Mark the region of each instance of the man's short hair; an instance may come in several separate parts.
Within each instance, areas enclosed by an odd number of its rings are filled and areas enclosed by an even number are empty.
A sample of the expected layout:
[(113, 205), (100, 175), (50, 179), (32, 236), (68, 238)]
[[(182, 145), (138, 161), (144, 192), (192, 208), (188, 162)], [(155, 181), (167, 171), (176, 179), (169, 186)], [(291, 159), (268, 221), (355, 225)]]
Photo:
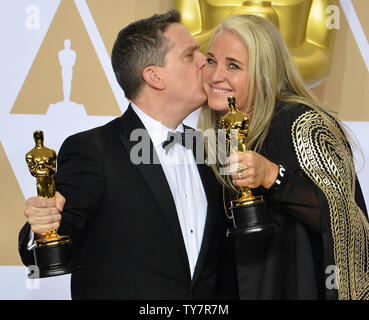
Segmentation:
[(142, 76), (143, 69), (149, 66), (164, 66), (165, 62), (165, 57), (171, 46), (170, 41), (163, 35), (165, 31), (170, 24), (180, 22), (180, 15), (178, 11), (172, 9), (164, 14), (157, 14), (149, 18), (139, 20), (132, 23), (127, 26), (120, 31), (114, 44), (112, 51), (112, 66), (118, 82), (123, 90), (127, 99), (132, 100), (137, 97), (144, 83)]

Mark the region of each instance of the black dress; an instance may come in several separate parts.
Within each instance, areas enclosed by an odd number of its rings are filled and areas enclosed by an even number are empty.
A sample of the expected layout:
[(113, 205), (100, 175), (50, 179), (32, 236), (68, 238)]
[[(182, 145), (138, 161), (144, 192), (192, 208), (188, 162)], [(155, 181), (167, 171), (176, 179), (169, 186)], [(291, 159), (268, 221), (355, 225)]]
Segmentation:
[(273, 219), (277, 220), (280, 226), (276, 231), (237, 237), (235, 241), (240, 299), (362, 299), (369, 298), (369, 227), (364, 199), (354, 170), (350, 147), (339, 136), (340, 128), (330, 116), (322, 115), (305, 105), (277, 102), (273, 120), (261, 154), (273, 162), (284, 166), (286, 170), (280, 187), (273, 192), (265, 194), (268, 209)]

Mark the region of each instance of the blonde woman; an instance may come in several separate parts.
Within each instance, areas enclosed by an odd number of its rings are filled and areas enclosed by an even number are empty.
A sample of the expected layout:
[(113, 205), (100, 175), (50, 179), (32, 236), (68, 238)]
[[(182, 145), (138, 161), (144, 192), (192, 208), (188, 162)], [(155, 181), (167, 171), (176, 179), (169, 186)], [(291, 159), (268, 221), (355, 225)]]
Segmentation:
[[(281, 227), (266, 238), (262, 235), (244, 237), (237, 240), (237, 253), (240, 299), (369, 299), (369, 227), (364, 199), (356, 175), (349, 141), (343, 129), (336, 119), (325, 111), (305, 86), (288, 49), (277, 28), (263, 18), (247, 15), (228, 17), (214, 34), (207, 53), (207, 62), (202, 74), (202, 81), (208, 97), (208, 107), (202, 108), (199, 125), (204, 130), (219, 127), (219, 119), (227, 110), (227, 96), (236, 96), (238, 109), (249, 114), (250, 120), (248, 146), (250, 150), (228, 159), (230, 166), (235, 164), (242, 169), (233, 174), (227, 189), (226, 198), (239, 186), (248, 186), (265, 195), (269, 212), (279, 223)], [(220, 175), (218, 166), (214, 166), (214, 170), (220, 180), (227, 184), (225, 177)]]

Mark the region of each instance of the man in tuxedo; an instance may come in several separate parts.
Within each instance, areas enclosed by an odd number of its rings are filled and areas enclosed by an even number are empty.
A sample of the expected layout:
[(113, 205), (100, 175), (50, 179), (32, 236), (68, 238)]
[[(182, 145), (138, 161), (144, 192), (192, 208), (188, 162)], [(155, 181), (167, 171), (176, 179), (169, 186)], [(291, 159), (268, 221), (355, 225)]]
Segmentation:
[[(84, 270), (71, 274), (72, 299), (236, 299), (235, 273), (227, 248), (225, 229), (226, 218), (223, 209), (221, 188), (210, 168), (204, 164), (196, 164), (193, 151), (180, 144), (166, 143), (168, 135), (184, 131), (182, 120), (206, 101), (206, 96), (201, 84), (201, 70), (205, 63), (205, 58), (199, 51), (199, 45), (180, 22), (178, 11), (172, 10), (165, 14), (158, 15), (132, 23), (119, 32), (112, 53), (112, 65), (118, 81), (131, 103), (122, 116), (101, 127), (74, 135), (66, 139), (59, 152), (56, 177), (57, 200), (40, 199), (36, 197), (28, 199), (25, 214), (28, 221), (20, 232), (19, 241), (20, 254), (25, 265), (34, 265), (32, 254), (27, 245), (31, 239), (51, 229), (58, 229), (58, 233), (70, 235), (74, 245), (76, 259), (84, 265)], [(150, 157), (149, 164), (135, 162), (141, 155), (136, 151), (134, 138), (138, 133), (146, 132)]]

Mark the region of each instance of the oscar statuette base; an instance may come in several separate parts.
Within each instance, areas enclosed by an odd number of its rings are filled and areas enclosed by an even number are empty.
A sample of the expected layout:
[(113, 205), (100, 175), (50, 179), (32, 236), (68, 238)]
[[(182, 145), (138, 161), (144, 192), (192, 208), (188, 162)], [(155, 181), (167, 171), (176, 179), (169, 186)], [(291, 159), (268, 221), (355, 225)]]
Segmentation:
[(43, 278), (57, 276), (71, 273), (82, 269), (81, 265), (74, 261), (73, 256), (72, 243), (69, 239), (62, 241), (57, 240), (50, 244), (36, 245), (33, 249), (33, 251), (37, 273), (33, 270), (28, 274), (28, 278)]
[(270, 219), (269, 215), (266, 209), (265, 203), (261, 201), (259, 202), (241, 205), (234, 206), (230, 207), (234, 227), (227, 230), (227, 237), (251, 234), (251, 233), (271, 231), (275, 230), (279, 226), (278, 222)]

